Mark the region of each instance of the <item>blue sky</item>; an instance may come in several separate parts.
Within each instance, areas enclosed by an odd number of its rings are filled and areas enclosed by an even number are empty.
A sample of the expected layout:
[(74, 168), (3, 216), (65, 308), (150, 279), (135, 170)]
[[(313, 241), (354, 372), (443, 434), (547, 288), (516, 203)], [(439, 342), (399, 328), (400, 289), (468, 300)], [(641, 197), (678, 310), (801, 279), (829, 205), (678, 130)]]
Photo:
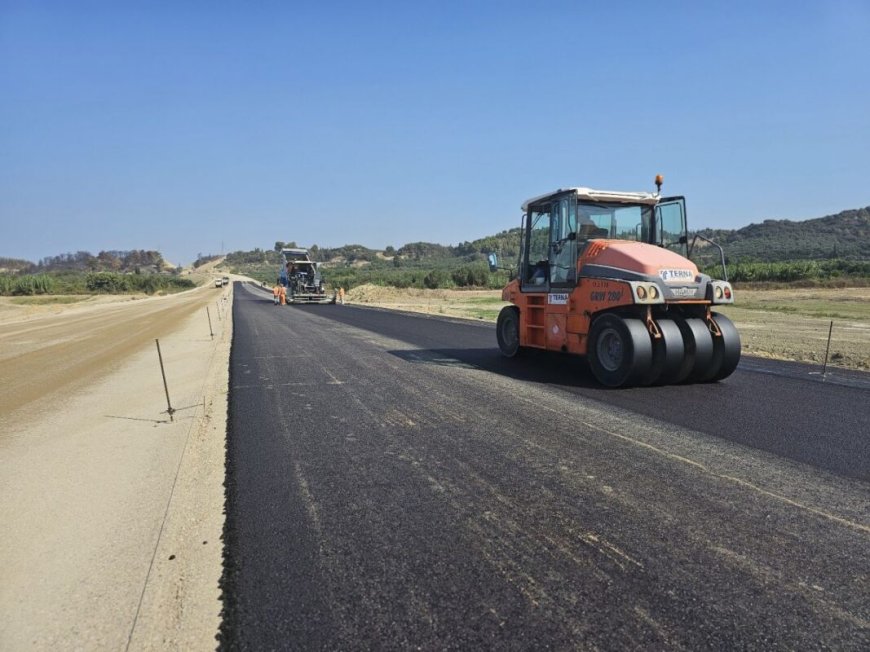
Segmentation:
[(870, 204), (870, 1), (788, 2), (475, 2), (53, 2), (0, 0), (0, 255), (33, 260), (73, 250), (158, 249), (173, 263), (190, 263), (198, 254), (271, 247), (277, 239), (326, 246), (356, 243), (378, 248), (418, 241), (456, 244), (519, 225), (521, 201), (556, 188), (579, 185), (616, 190), (652, 190), (654, 174), (665, 174), (665, 193), (686, 195), (691, 227), (735, 228), (766, 219), (807, 219)]

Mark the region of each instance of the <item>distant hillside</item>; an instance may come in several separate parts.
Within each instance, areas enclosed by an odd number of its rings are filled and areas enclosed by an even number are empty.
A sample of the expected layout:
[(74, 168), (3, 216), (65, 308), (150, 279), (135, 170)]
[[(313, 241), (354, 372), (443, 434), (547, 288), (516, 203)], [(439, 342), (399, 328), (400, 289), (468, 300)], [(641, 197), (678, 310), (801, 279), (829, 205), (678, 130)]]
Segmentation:
[(485, 261), (488, 254), (494, 252), (503, 257), (516, 259), (519, 254), (521, 232), (519, 227), (511, 230), (469, 242), (467, 241), (454, 246), (423, 242), (408, 243), (397, 249), (391, 246), (382, 251), (367, 248), (361, 245), (347, 245), (337, 248), (322, 248), (315, 245), (309, 250), (316, 260), (337, 263), (359, 263), (360, 261), (372, 263), (388, 260), (395, 266), (449, 262), (468, 263), (478, 261)]
[[(736, 230), (706, 229), (699, 233), (723, 245), (730, 268), (729, 278), (742, 281), (790, 282), (811, 279), (867, 278), (870, 267), (870, 207), (842, 212), (831, 216), (798, 222), (787, 220), (768, 220)], [(365, 282), (400, 287), (499, 287), (504, 284), (505, 272), (489, 273), (486, 259), (489, 252), (498, 254), (500, 266), (513, 269), (519, 256), (521, 243), (521, 229), (515, 228), (494, 235), (454, 245), (418, 242), (377, 250), (354, 244), (330, 248), (311, 245), (308, 249), (313, 259), (323, 263), (325, 275), (332, 285), (348, 288)], [(227, 255), (226, 263), (235, 271), (273, 284), (281, 262), (280, 247), (297, 245), (278, 241), (272, 250), (237, 251)], [(707, 273), (715, 275), (722, 269), (715, 249), (699, 241), (692, 258)]]
[[(423, 242), (408, 243), (398, 248), (389, 245), (383, 250), (373, 249), (357, 244), (350, 244), (339, 247), (321, 247), (315, 244), (307, 248), (312, 259), (333, 266), (352, 265), (358, 267), (372, 266), (377, 267), (428, 267), (444, 264), (450, 265), (466, 263), (485, 262), (488, 254), (494, 252), (506, 260), (516, 260), (519, 255), (521, 231), (518, 227), (495, 235), (468, 242), (464, 242), (454, 246)], [(278, 240), (272, 250), (255, 249), (251, 251), (237, 251), (227, 254), (226, 263), (236, 268), (247, 266), (279, 266), (282, 259), (279, 252), (284, 246), (297, 247), (296, 242), (286, 243)]]
[[(835, 215), (801, 221), (783, 220), (766, 220), (759, 224), (751, 224), (736, 230), (710, 229), (700, 230), (700, 234), (722, 245), (730, 262), (775, 262), (797, 260), (824, 260), (829, 259), (870, 260), (870, 207), (843, 211)], [(322, 248), (315, 245), (309, 249), (316, 260), (334, 264), (378, 264), (390, 259), (394, 266), (404, 266), (471, 263), (485, 260), (488, 253), (495, 252), (505, 264), (512, 264), (519, 255), (522, 230), (515, 228), (497, 234), (453, 246), (423, 242), (408, 243), (398, 248), (388, 247), (383, 251), (367, 248), (361, 245), (347, 245), (335, 248)]]
[(34, 263), (28, 260), (11, 258), (0, 257), (0, 273), (15, 273), (29, 270), (34, 267)]
[(822, 260), (827, 259), (870, 260), (870, 207), (847, 210), (834, 215), (802, 221), (780, 220), (766, 220), (759, 224), (752, 224), (737, 230), (724, 230), (706, 229), (698, 233), (719, 243), (724, 249), (729, 262), (747, 261), (774, 262), (793, 260)]
[(159, 252), (151, 250), (130, 250), (128, 251), (101, 251), (96, 255), (83, 251), (46, 257), (35, 263), (29, 261), (9, 258), (0, 258), (0, 271), (29, 274), (36, 274), (62, 272), (156, 272), (173, 271), (173, 266), (165, 261)]

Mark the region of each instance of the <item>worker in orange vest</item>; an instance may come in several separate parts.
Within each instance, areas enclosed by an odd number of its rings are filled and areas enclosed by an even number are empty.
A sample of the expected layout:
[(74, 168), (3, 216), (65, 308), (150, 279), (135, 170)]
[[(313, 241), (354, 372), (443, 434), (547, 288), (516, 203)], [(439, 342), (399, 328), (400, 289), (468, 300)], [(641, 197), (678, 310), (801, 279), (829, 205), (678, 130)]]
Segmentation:
[(283, 286), (279, 286), (279, 293), (280, 303), (282, 306), (286, 304), (286, 288), (282, 285)]
[(279, 300), (280, 292), (282, 288), (283, 287), (278, 284), (276, 284), (273, 288), (273, 301), (274, 305), (278, 305), (279, 304)]
[(338, 294), (339, 304), (343, 305), (344, 301), (345, 291), (343, 287), (339, 287), (338, 290)]

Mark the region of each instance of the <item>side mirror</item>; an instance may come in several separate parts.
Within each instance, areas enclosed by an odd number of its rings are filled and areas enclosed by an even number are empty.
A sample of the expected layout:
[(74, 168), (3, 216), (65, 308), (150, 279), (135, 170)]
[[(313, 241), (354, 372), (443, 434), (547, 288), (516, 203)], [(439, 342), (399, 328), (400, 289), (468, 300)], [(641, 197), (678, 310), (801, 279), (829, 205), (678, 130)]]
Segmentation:
[(498, 259), (496, 253), (490, 253), (488, 257), (489, 268), (490, 272), (496, 272), (498, 268)]
[(571, 241), (575, 241), (577, 238), (577, 233), (572, 231), (566, 236), (566, 240)]

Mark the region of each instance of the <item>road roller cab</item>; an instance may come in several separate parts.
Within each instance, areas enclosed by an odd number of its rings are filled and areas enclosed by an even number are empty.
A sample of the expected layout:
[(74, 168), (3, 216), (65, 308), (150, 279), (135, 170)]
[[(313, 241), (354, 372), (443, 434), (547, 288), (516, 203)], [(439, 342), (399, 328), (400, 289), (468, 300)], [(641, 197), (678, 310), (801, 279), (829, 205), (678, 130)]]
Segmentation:
[[(690, 258), (684, 197), (661, 198), (660, 193), (601, 191), (578, 187), (558, 190), (524, 202), (522, 251), (513, 278), (503, 290), (503, 299), (513, 304), (502, 309), (497, 322), (498, 347), (509, 358), (528, 348), (551, 350), (586, 356), (593, 374), (601, 383), (610, 387), (722, 380), (733, 372), (740, 359), (740, 338), (730, 319), (713, 311), (717, 304), (733, 304), (733, 291), (726, 278), (723, 258), (722, 281), (701, 273)], [(655, 179), (660, 191), (661, 176)]]

